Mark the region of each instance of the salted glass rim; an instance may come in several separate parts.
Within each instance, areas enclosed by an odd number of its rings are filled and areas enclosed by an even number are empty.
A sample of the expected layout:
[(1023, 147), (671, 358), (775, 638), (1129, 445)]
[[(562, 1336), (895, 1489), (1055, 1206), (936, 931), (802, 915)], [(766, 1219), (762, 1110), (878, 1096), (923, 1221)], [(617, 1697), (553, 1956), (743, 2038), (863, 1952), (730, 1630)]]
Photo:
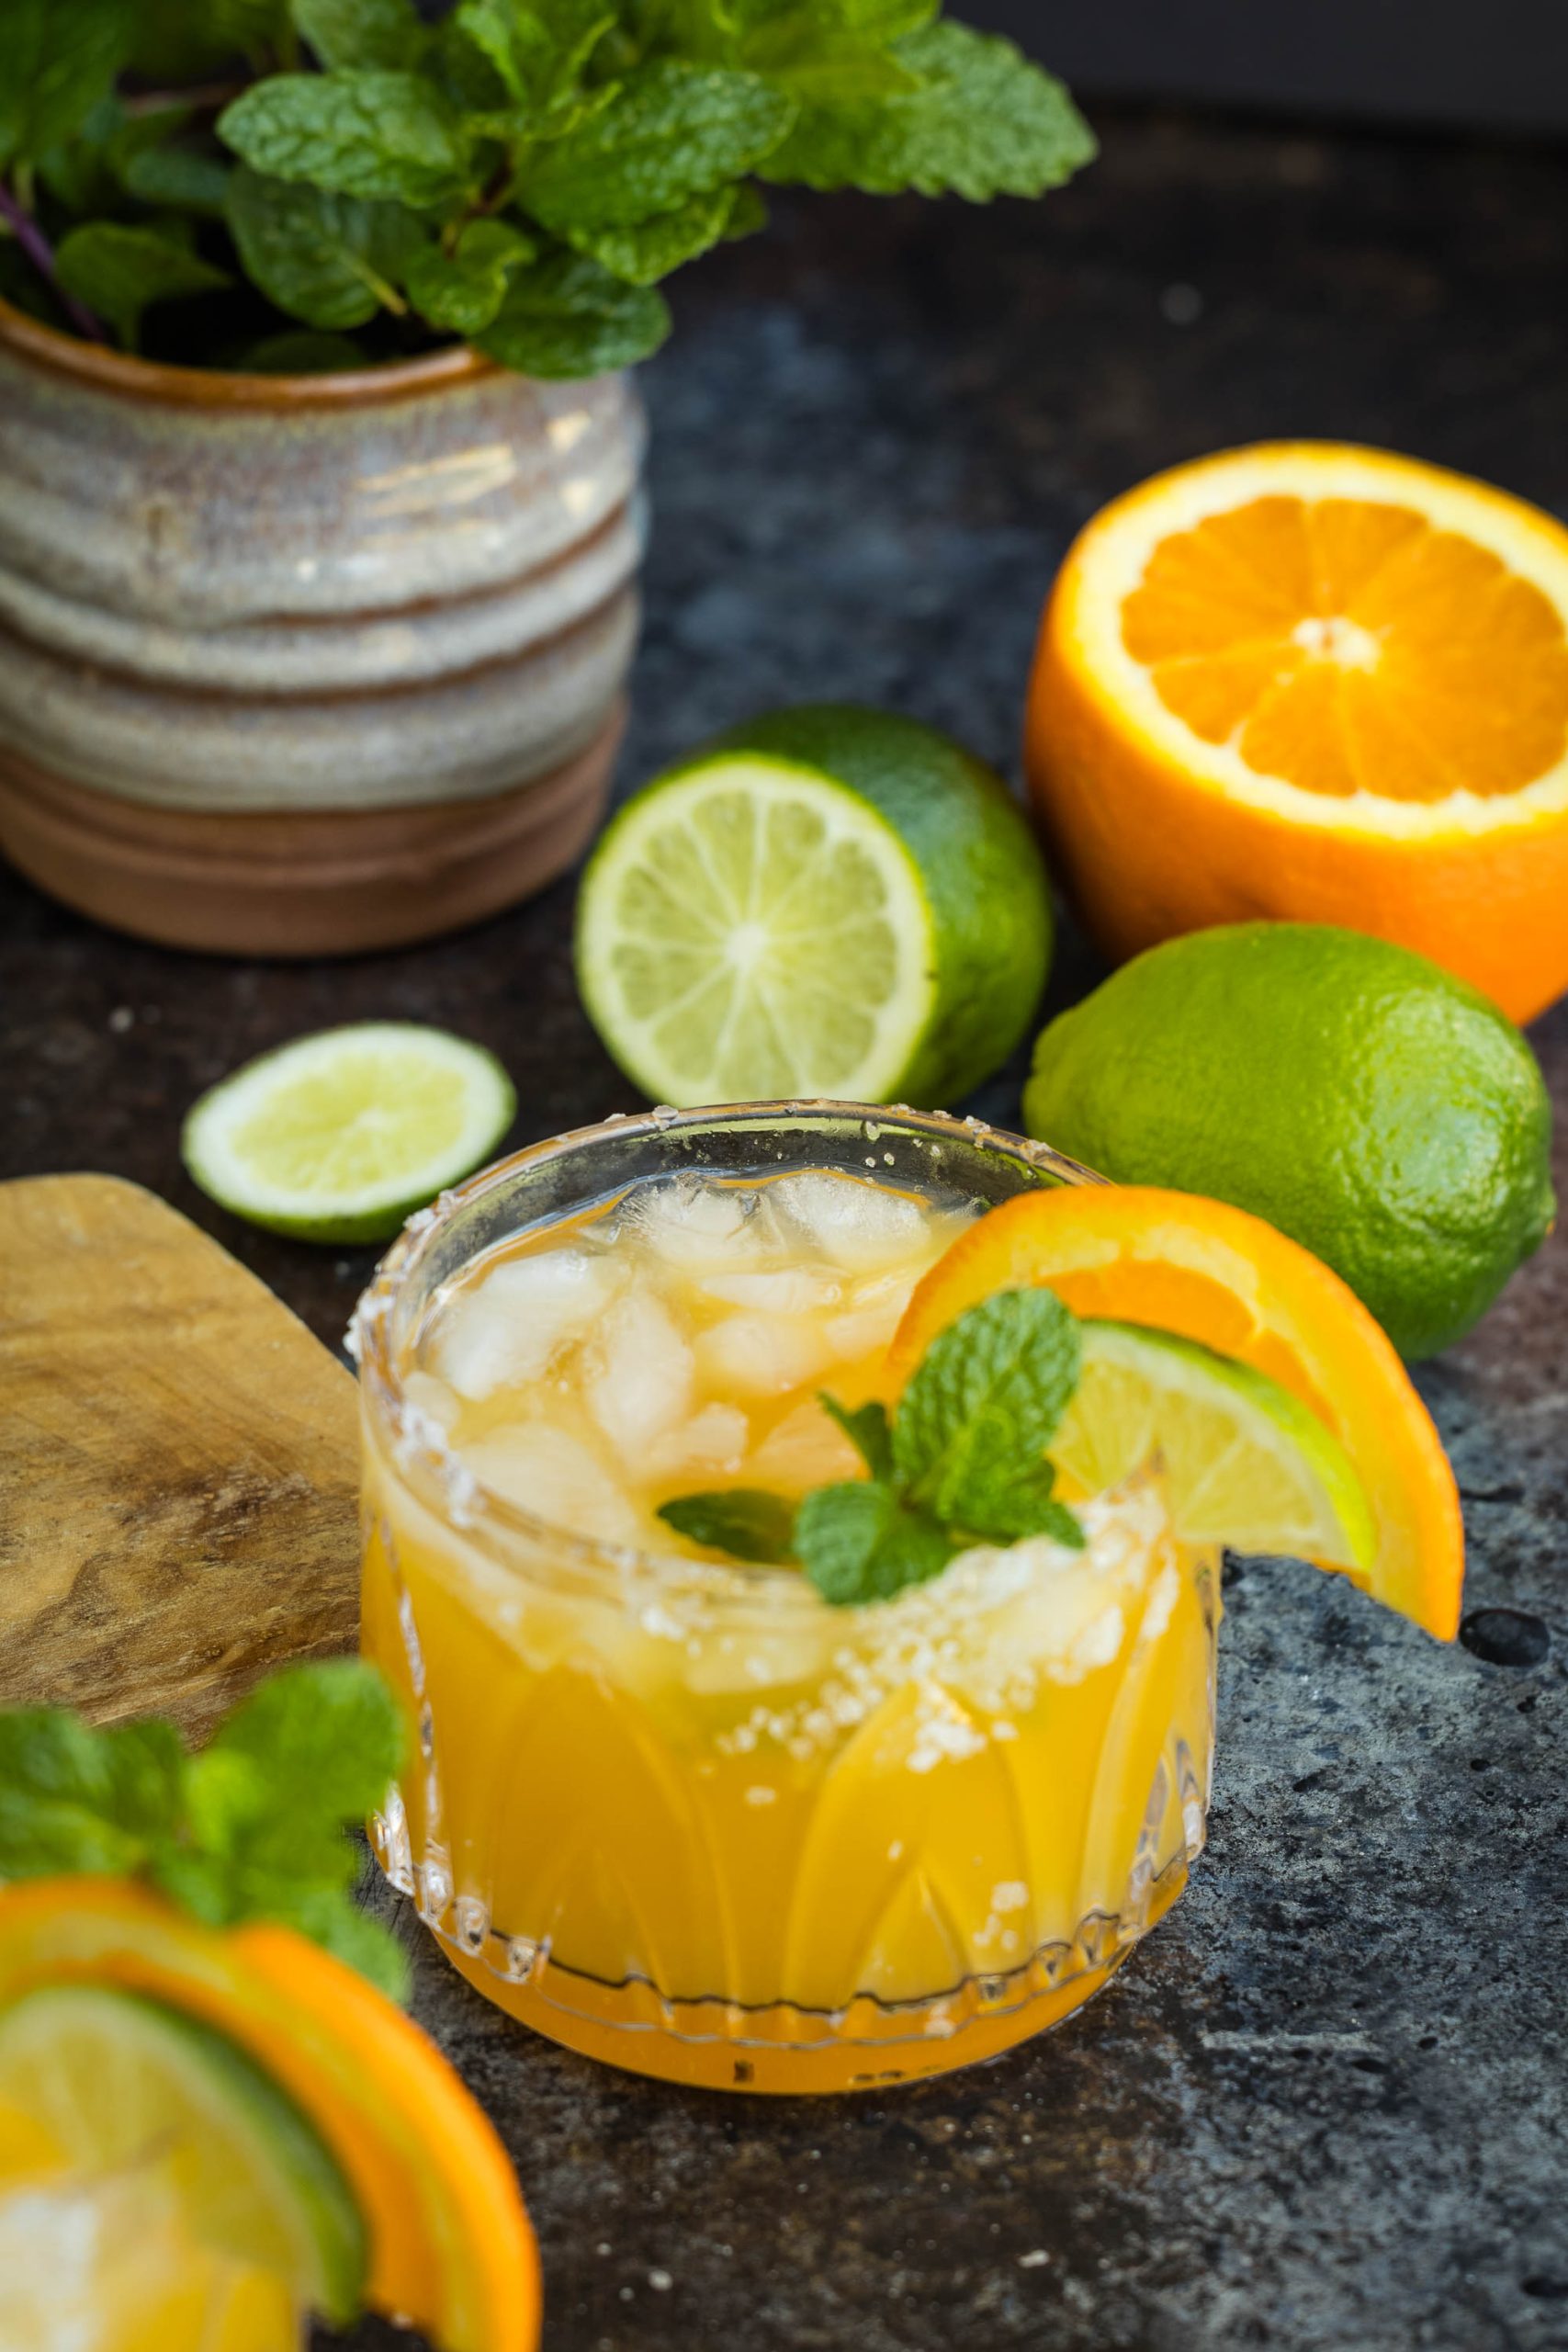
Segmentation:
[(544, 1139), (488, 1165), (412, 1216), (380, 1261), (355, 1309), (347, 1341), (358, 1363), (361, 1390), (389, 1444), (392, 1465), (416, 1496), (502, 1566), (522, 1573), (539, 1563), (513, 1557), (504, 1540), (523, 1541), (536, 1555), (713, 1600), (818, 1607), (820, 1598), (798, 1569), (778, 1566), (704, 1562), (686, 1554), (614, 1544), (535, 1514), (479, 1479), (448, 1446), (433, 1442), (429, 1422), (405, 1396), (392, 1329), (397, 1302), (451, 1220), (522, 1178), (597, 1144), (731, 1128), (854, 1125), (940, 1138), (1013, 1162), (1044, 1182), (1100, 1185), (1109, 1181), (1054, 1148), (972, 1115), (822, 1099), (765, 1101), (611, 1114), (603, 1121)]

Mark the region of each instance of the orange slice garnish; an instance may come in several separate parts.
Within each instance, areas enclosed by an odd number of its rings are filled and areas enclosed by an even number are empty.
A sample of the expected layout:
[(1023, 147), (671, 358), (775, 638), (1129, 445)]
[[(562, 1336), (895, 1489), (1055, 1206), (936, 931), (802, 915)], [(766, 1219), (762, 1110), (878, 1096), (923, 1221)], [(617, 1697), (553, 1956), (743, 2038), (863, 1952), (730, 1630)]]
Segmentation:
[(148, 1994), (212, 2025), (249, 2052), (305, 2110), (339, 2161), (366, 2218), (370, 2242), (369, 2297), (378, 2310), (411, 2320), (446, 2352), (533, 2352), (538, 2335), (540, 2299), (537, 2251), (510, 2161), (492, 2126), (441, 2053), (413, 2022), (354, 1971), (288, 1928), (259, 1924), (227, 1932), (209, 1929), (141, 1885), (109, 1876), (37, 1880), (0, 1890), (0, 2004), (45, 1984), (92, 1981)]
[(1111, 952), (1122, 956), (1181, 931), (1261, 915), (1348, 924), (1430, 955), (1528, 1020), (1568, 984), (1568, 531), (1543, 513), (1482, 483), (1387, 453), (1332, 444), (1271, 444), (1233, 451), (1160, 475), (1102, 511), (1071, 549), (1047, 608), (1031, 699), (1028, 752), (1032, 784), (1064, 870)]
[(1319, 1417), (1343, 1445), (1366, 1491), (1377, 1529), (1376, 1559), (1362, 1581), (1373, 1595), (1444, 1640), (1457, 1632), (1463, 1568), (1463, 1532), (1457, 1487), (1433, 1423), (1389, 1340), (1344, 1283), (1303, 1247), (1251, 1214), (1206, 1198), (1148, 1187), (1083, 1186), (1026, 1193), (992, 1210), (961, 1237), (917, 1286), (887, 1363), (890, 1394), (897, 1395), (933, 1339), (969, 1307), (1006, 1288), (1048, 1286), (1079, 1315), (1140, 1324), (1200, 1342), (1271, 1376)]

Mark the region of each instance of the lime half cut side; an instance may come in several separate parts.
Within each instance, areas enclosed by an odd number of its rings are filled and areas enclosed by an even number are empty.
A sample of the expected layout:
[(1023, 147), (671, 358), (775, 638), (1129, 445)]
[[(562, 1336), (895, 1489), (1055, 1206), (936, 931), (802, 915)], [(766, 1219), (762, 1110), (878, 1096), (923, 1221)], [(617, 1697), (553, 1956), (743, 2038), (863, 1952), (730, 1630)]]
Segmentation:
[(649, 1094), (678, 1106), (732, 1100), (827, 1096), (875, 1102), (898, 1083), (927, 1023), (934, 990), (930, 919), (917, 871), (897, 836), (874, 810), (836, 783), (780, 763), (729, 757), (629, 808), (596, 858), (585, 892), (581, 980), (588, 1005), (616, 1058)]
[(200, 1189), (236, 1216), (274, 1231), (323, 1242), (352, 1243), (388, 1238), (409, 1215), (493, 1155), (515, 1115), (515, 1092), (502, 1065), (488, 1051), (442, 1030), (415, 1023), (359, 1023), (302, 1037), (246, 1065), (202, 1096), (188, 1114), (182, 1137), (185, 1164)]
[(685, 1107), (711, 1102), (818, 1097), (931, 1104), (958, 1098), (1004, 1061), (1026, 1028), (1044, 979), (1052, 936), (1045, 872), (1025, 820), (997, 776), (933, 729), (886, 713), (828, 705), (777, 713), (736, 731), (643, 788), (611, 823), (585, 873), (576, 933), (578, 979), (592, 1019), (621, 1069), (654, 1100)]
[(192, 2240), (231, 2261), (286, 2282), (295, 2307), (344, 2322), (360, 2309), (367, 2268), (367, 2235), (358, 2206), (334, 2157), (295, 2102), (244, 2052), (210, 2027), (139, 1995), (80, 1983), (50, 1986), (27, 1994), (0, 2013), (0, 2117), (15, 2117), (52, 2159), (43, 2181), (101, 2183), (144, 2170), (174, 2192)]
[(1090, 1318), (1082, 1323), (1083, 1376), (1049, 1453), (1074, 1489), (1087, 1495), (1110, 1488), (1156, 1453), (1164, 1459), (1174, 1525), (1187, 1543), (1224, 1544), (1236, 1551), (1286, 1555), (1364, 1576), (1376, 1559), (1376, 1528), (1366, 1494), (1343, 1446), (1308, 1408), (1268, 1375), (1191, 1341), (1140, 1326)]

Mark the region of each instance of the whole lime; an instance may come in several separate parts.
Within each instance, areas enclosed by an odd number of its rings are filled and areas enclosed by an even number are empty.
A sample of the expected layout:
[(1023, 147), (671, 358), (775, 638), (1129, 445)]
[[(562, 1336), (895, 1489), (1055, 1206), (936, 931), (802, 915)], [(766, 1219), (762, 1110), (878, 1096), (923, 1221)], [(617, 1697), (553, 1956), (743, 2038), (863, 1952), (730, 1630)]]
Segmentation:
[(1139, 956), (1042, 1034), (1023, 1104), (1027, 1130), (1118, 1182), (1156, 1183), (1224, 1200), (1259, 1214), (1338, 1271), (1409, 1359), (1428, 1355), (1467, 1332), (1550, 1229), (1555, 1207), (1550, 1175), (1551, 1103), (1528, 1042), (1489, 1000), (1418, 954), (1335, 926), (1257, 922), (1188, 933)]

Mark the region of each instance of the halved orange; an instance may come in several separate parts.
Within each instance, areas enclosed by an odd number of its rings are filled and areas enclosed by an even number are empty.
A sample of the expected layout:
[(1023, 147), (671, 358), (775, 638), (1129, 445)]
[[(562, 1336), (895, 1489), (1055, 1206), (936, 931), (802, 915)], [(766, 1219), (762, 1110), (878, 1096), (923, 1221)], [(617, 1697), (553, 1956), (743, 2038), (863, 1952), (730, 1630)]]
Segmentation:
[(1032, 786), (1061, 868), (1103, 944), (1119, 959), (1190, 929), (1260, 916), (1346, 924), (1422, 952), (1483, 989), (1517, 1021), (1530, 1019), (1568, 987), (1568, 530), (1542, 512), (1492, 487), (1405, 458), (1343, 444), (1277, 443), (1234, 450), (1161, 474), (1103, 509), (1071, 548), (1046, 609), (1031, 693), (1026, 751)]
[(105, 1877), (43, 1879), (0, 1889), (0, 2005), (43, 1985), (90, 1982), (146, 1994), (216, 2028), (254, 2058), (301, 2107), (341, 2165), (367, 2222), (370, 2243), (369, 2294), (375, 2308), (409, 2319), (447, 2352), (532, 2352), (537, 2341), (540, 2299), (537, 2251), (511, 2164), (494, 2129), (438, 2050), (414, 2024), (360, 1975), (290, 1929), (264, 1924), (213, 1931), (131, 1881)]
[(970, 1307), (1000, 1290), (1033, 1286), (1050, 1287), (1078, 1315), (1146, 1326), (1196, 1341), (1269, 1374), (1317, 1416), (1343, 1445), (1368, 1497), (1377, 1529), (1376, 1557), (1366, 1576), (1348, 1570), (1375, 1596), (1444, 1640), (1457, 1632), (1463, 1568), (1463, 1531), (1457, 1487), (1434, 1426), (1390, 1340), (1342, 1280), (1301, 1246), (1247, 1212), (1205, 1198), (1149, 1187), (1084, 1186), (1030, 1193), (997, 1207), (963, 1234), (916, 1288), (887, 1363), (890, 1393), (897, 1395), (934, 1338)]

